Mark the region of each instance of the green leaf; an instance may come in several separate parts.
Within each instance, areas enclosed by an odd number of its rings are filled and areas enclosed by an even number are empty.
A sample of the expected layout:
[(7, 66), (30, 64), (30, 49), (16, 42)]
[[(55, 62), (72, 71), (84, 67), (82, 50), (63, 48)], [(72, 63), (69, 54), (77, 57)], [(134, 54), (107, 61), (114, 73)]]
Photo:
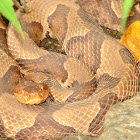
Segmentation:
[(127, 21), (128, 16), (131, 9), (133, 5), (134, 0), (124, 0), (123, 3), (123, 11), (121, 24), (122, 30), (123, 30)]
[(0, 13), (2, 13), (2, 15), (14, 24), (21, 34), (24, 39), (24, 34), (18, 21), (13, 8), (13, 6), (12, 8), (13, 4), (12, 0), (0, 0)]

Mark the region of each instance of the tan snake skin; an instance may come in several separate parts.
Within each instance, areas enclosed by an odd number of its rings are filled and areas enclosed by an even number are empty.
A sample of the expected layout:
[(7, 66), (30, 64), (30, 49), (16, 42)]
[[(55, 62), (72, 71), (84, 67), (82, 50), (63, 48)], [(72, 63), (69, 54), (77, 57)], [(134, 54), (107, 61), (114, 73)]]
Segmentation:
[[(62, 138), (71, 133), (81, 133), (85, 135), (96, 136), (100, 135), (103, 131), (103, 125), (106, 113), (112, 105), (131, 98), (139, 93), (139, 80), (133, 78), (133, 67), (135, 60), (128, 50), (123, 47), (117, 40), (105, 34), (92, 16), (86, 13), (80, 6), (69, 0), (34, 0), (27, 3), (27, 10), (19, 9), (16, 14), (24, 31), (25, 39), (23, 39), (17, 29), (11, 23), (8, 27), (7, 37), (8, 49), (5, 48), (6, 42), (0, 42), (0, 133), (2, 133), (17, 140), (42, 140)], [(20, 73), (24, 73), (25, 76), (37, 83), (44, 83), (48, 84), (49, 90), (55, 101), (55, 102), (48, 105), (44, 103), (39, 105), (25, 105), (19, 102), (13, 94), (13, 87), (20, 81), (21, 77)], [(59, 54), (41, 49), (37, 46), (47, 33), (49, 33), (51, 37), (57, 38), (67, 55)], [(136, 70), (136, 74), (139, 78), (139, 69), (137, 66)], [(0, 32), (4, 32), (2, 28)]]

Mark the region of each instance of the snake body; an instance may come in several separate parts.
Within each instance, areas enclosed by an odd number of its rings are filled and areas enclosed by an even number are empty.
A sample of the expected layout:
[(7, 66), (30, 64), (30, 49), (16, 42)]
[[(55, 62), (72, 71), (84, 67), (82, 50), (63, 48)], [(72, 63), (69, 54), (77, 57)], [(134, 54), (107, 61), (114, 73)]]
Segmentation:
[[(20, 9), (16, 12), (25, 36), (24, 40), (17, 29), (11, 24), (9, 25), (7, 35), (8, 50), (0, 49), (0, 103), (0, 132), (4, 133), (8, 136), (20, 140), (24, 139), (35, 140), (62, 138), (71, 133), (81, 133), (85, 135), (97, 136), (101, 134), (103, 130), (103, 125), (106, 113), (112, 105), (131, 98), (139, 93), (139, 81), (133, 77), (133, 67), (135, 60), (128, 50), (121, 45), (117, 40), (105, 34), (100, 27), (91, 16), (84, 11), (80, 6), (71, 1), (65, 0), (34, 0), (26, 4), (28, 9)], [(20, 73), (24, 73), (25, 77), (37, 83), (46, 83), (56, 103), (48, 105), (44, 104), (30, 106), (20, 103), (13, 94), (13, 88), (20, 81), (21, 77)], [(57, 38), (62, 47), (67, 55), (60, 54), (43, 50), (38, 47), (39, 41), (43, 39), (48, 32), (51, 37)], [(136, 72), (140, 70), (137, 67)]]

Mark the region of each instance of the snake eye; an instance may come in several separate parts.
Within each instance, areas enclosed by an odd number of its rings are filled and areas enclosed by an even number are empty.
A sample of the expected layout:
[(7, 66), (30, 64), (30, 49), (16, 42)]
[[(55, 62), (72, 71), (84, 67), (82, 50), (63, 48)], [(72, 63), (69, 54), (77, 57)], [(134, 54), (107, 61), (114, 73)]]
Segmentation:
[(70, 85), (68, 85), (67, 88), (70, 88)]

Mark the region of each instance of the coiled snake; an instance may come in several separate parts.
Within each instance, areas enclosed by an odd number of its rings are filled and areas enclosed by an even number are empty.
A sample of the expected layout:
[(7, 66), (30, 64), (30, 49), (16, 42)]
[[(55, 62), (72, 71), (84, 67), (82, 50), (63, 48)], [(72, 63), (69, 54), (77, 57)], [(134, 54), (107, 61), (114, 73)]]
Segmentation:
[[(7, 35), (8, 50), (5, 48), (0, 50), (0, 121), (0, 131), (13, 138), (21, 140), (26, 139), (32, 140), (61, 138), (71, 133), (81, 133), (85, 135), (97, 136), (101, 134), (103, 130), (103, 125), (106, 113), (112, 105), (130, 98), (138, 94), (139, 90), (139, 81), (133, 77), (133, 67), (135, 60), (128, 50), (123, 47), (117, 40), (104, 33), (99, 25), (95, 21), (92, 16), (88, 15), (80, 6), (71, 1), (65, 0), (33, 0), (27, 4), (27, 11), (23, 9), (19, 9), (16, 14), (24, 31), (25, 39), (23, 39), (17, 29), (11, 24), (9, 25)], [(56, 102), (49, 105), (44, 104), (36, 105), (26, 105), (19, 102), (13, 94), (13, 88), (20, 81), (21, 77), (22, 72), (30, 81), (38, 83), (44, 83), (48, 85), (50, 92)], [(57, 38), (62, 47), (67, 55), (60, 54), (41, 49), (36, 45), (44, 38), (47, 33), (52, 37)], [(138, 76), (139, 69), (136, 67), (136, 75)]]

